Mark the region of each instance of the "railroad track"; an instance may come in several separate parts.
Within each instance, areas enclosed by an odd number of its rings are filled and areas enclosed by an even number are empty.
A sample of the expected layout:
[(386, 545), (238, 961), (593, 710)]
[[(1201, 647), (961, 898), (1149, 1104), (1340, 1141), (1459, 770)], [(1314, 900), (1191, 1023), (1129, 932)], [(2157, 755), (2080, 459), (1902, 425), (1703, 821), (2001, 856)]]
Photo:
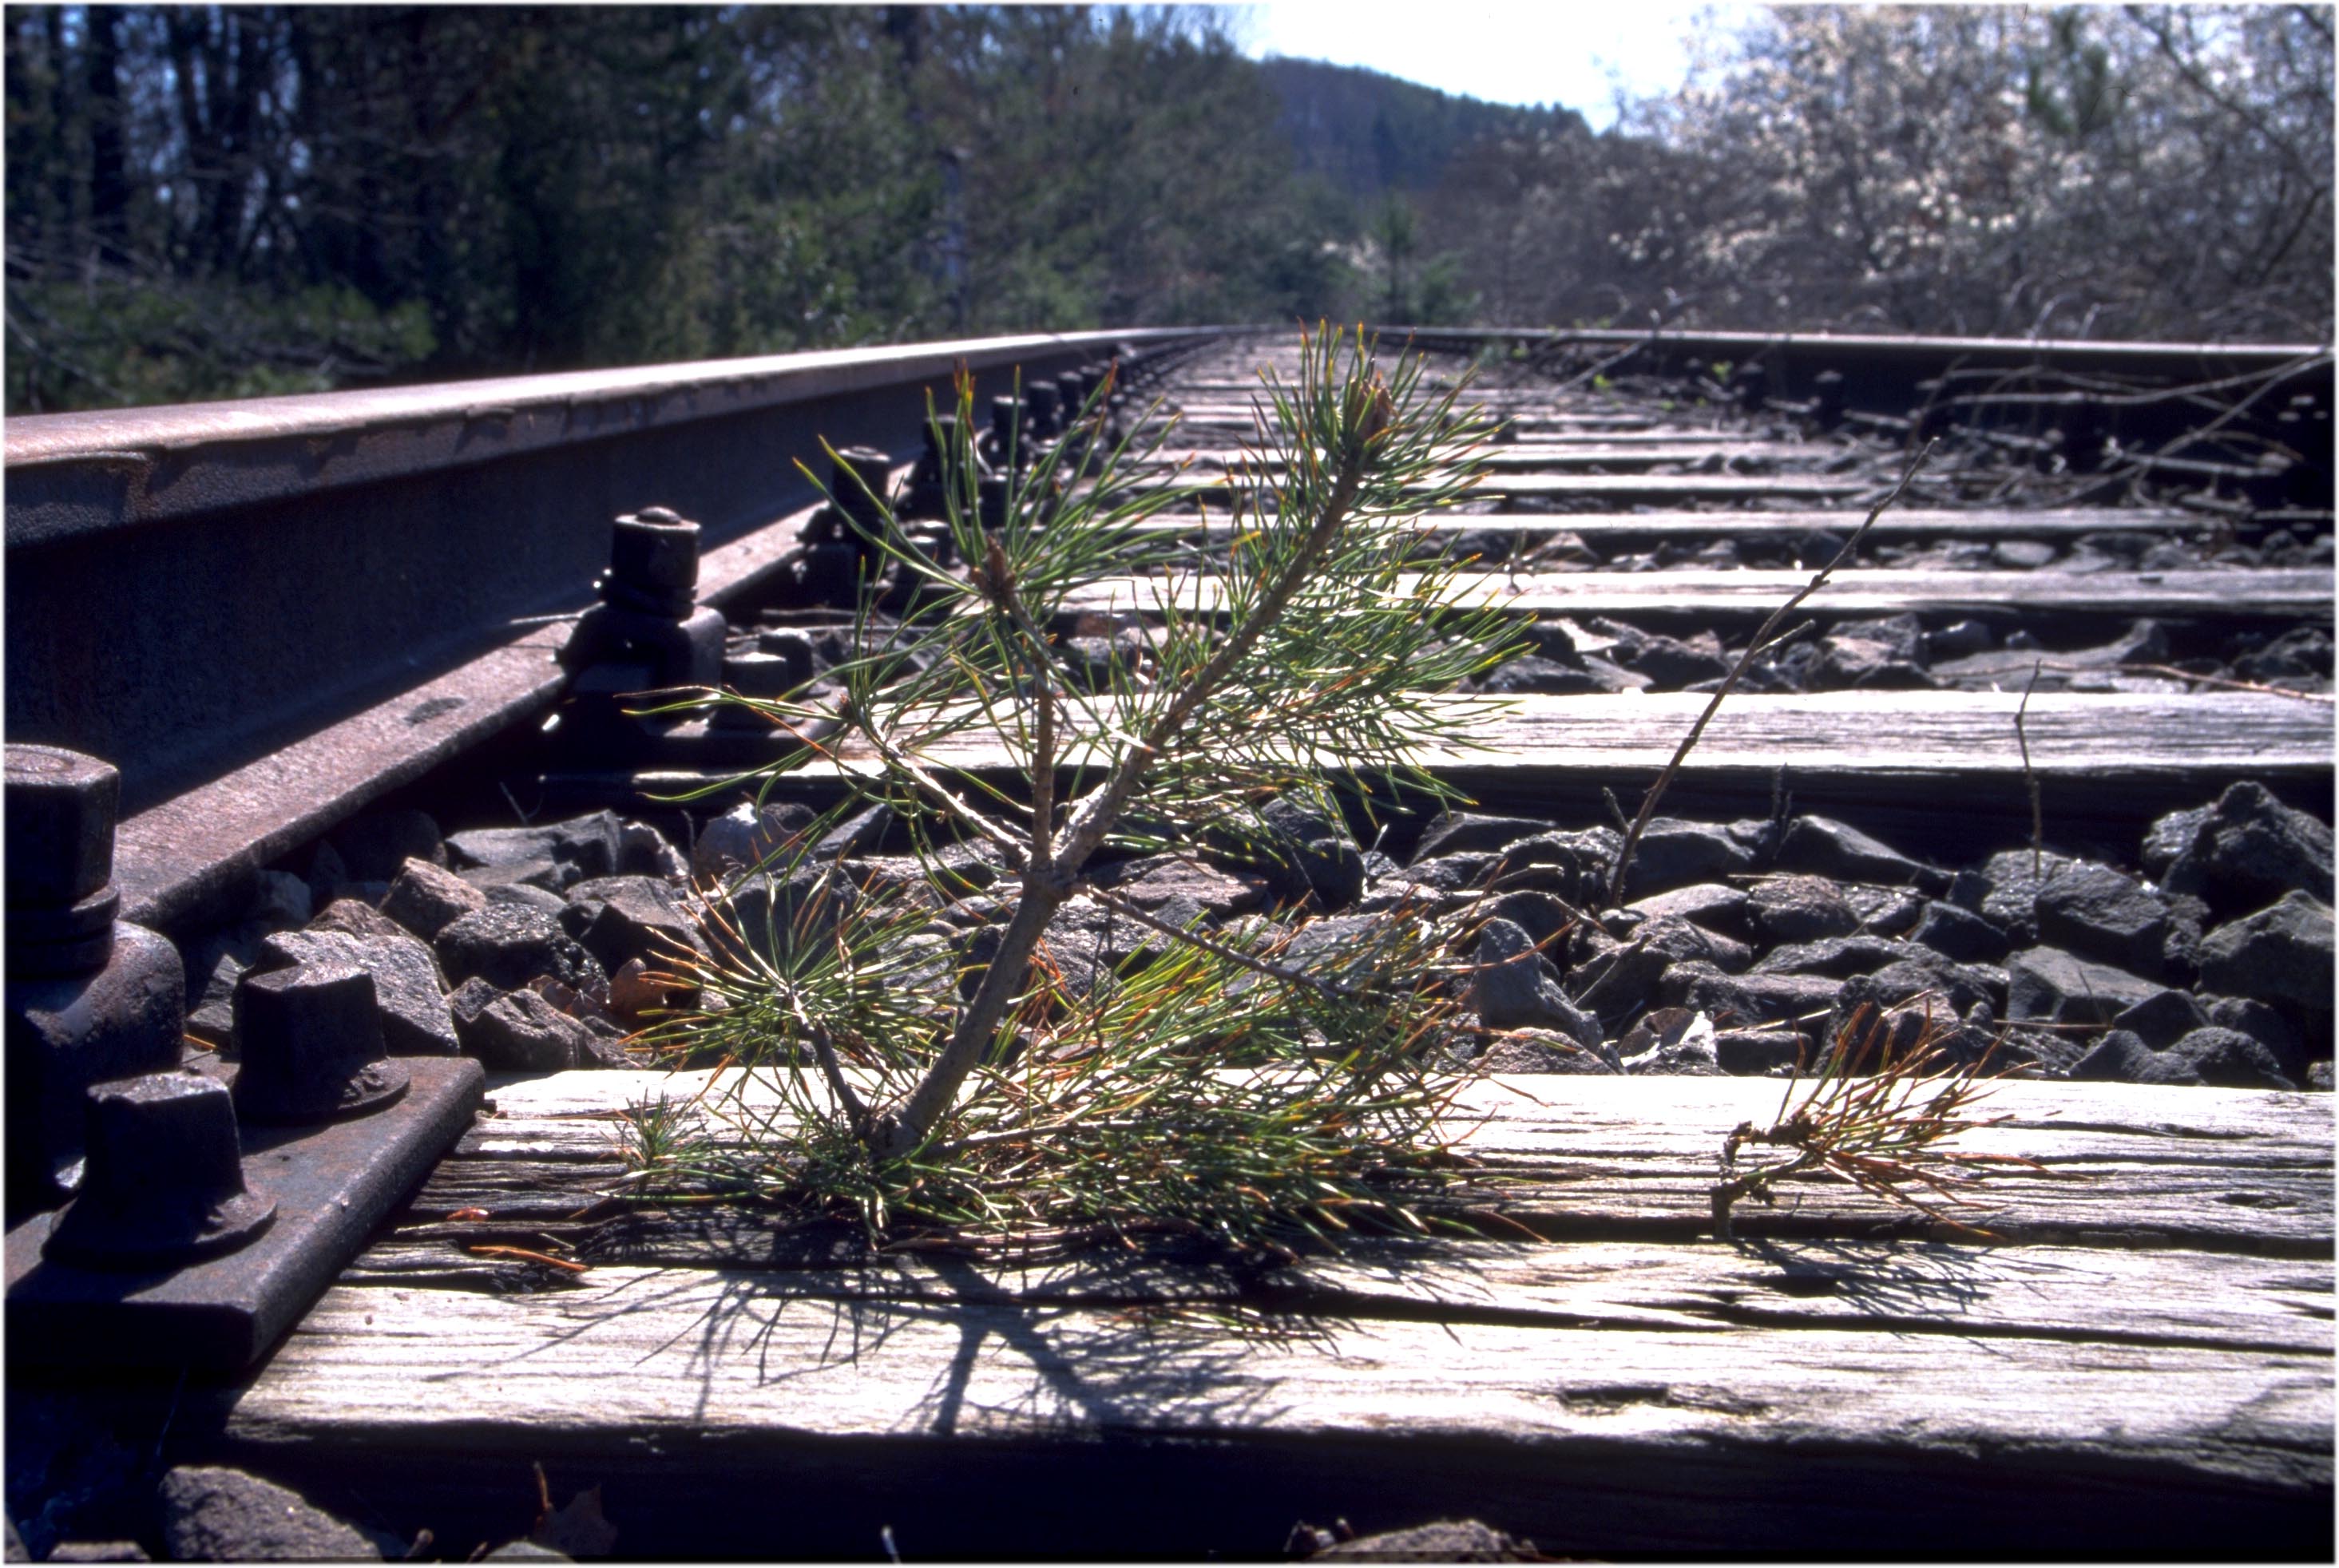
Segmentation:
[[(1162, 481), (1196, 484), (1196, 504), (1155, 521), (1188, 552), (1165, 574), (1097, 584), (1055, 630), (1098, 670), (1165, 597), (1206, 614), (1268, 335), (1152, 330), (13, 421), (8, 430), (11, 1427), (90, 1411), (91, 1367), (194, 1366), (208, 1393), (179, 1403), (180, 1450), (266, 1464), (344, 1499), (350, 1455), (484, 1539), (499, 1527), (475, 1476), (447, 1467), (457, 1435), (518, 1465), (537, 1399), (584, 1482), (750, 1484), (759, 1465), (875, 1455), (840, 1520), (883, 1509), (886, 1480), (934, 1484), (934, 1454), (883, 1434), (957, 1431), (965, 1374), (935, 1323), (1021, 1359), (1038, 1382), (979, 1363), (1003, 1415), (976, 1468), (1012, 1483), (1057, 1454), (1046, 1434), (1068, 1430), (1156, 1445), (1129, 1473), (1225, 1484), (1254, 1461), (1283, 1490), (1219, 1522), (1349, 1496), (1327, 1455), (1418, 1467), (1425, 1511), (1487, 1511), (1550, 1551), (1778, 1549), (1822, 1514), (1890, 1551), (1890, 1513), (1804, 1499), (1772, 1508), (1781, 1455), (1815, 1434), (1842, 1456), (1821, 1467), (1848, 1487), (1910, 1472), (1938, 1490), (1920, 1512), (1951, 1551), (2230, 1541), (2245, 1502), (2269, 1551), (2328, 1551), (2329, 1098), (2271, 1086), (2329, 1087), (2328, 980), (2322, 1001), (2248, 976), (2306, 958), (2203, 956), (2265, 909), (2319, 908), (2326, 967), (2331, 809), (2332, 362), (2309, 350), (1710, 335), (1419, 334), (1440, 375), (1499, 422), (1473, 499), (1426, 519), (1419, 549), (1473, 559), (1470, 591), (1530, 625), (1533, 651), (1478, 683), (1508, 700), (1484, 748), (1426, 759), (1479, 801), (1479, 815), (1430, 822), (1402, 797), (1361, 863), (1371, 889), (1502, 895), (1605, 1051), (1585, 1063), (1550, 1022), (1475, 1061), (1542, 1235), (1611, 1249), (1542, 1286), (1483, 1258), (1309, 1276), (1288, 1310), (1348, 1325), (1386, 1361), (1424, 1355), (1419, 1326), (1503, 1323), (1523, 1337), (1453, 1363), (1456, 1381), (1510, 1413), (1475, 1424), (1430, 1379), (1401, 1402), (1420, 1438), (1380, 1455), (1335, 1354), (1284, 1387), (1334, 1414), (1297, 1425), (1148, 1391), (1113, 1315), (1190, 1293), (1161, 1276), (832, 1277), (804, 1258), (777, 1265), (840, 1314), (897, 1320), (905, 1347), (870, 1409), (834, 1385), (862, 1374), (782, 1335), (808, 1361), (804, 1430), (715, 1351), (677, 1373), (659, 1346), (724, 1317), (740, 1271), (774, 1266), (768, 1242), (734, 1230), (580, 1229), (614, 1168), (606, 1120), (639, 1075), (495, 1080), (507, 1126), (469, 1123), (481, 1048), (443, 942), (419, 1025), (378, 973), (391, 1109), (322, 1125), (298, 1107), (253, 1122), (248, 1070), (330, 1005), (253, 983), (405, 941), (378, 907), (408, 855), (455, 864), (479, 904), (550, 913), (582, 935), (610, 898), (567, 898), (581, 877), (677, 877), (717, 863), (729, 798), (686, 812), (671, 801), (787, 744), (765, 726), (625, 716), (618, 699), (671, 679), (769, 694), (812, 685), (851, 642), (849, 536), (793, 465), (835, 446), (879, 484), (908, 484), (928, 400), (962, 365), (987, 398), (1046, 386), (992, 413), (1020, 432), (1120, 363), (1124, 428), (1172, 418)], [(2008, 1086), (2026, 1147), (2114, 1180), (2165, 1166), (2182, 1180), (2117, 1195), (2026, 1189), (1979, 1267), (1948, 1238), (1818, 1201), (1778, 1221), (1742, 1277), (1682, 1246), (1660, 1187), (1695, 1189), (1694, 1160), (1652, 1118), (1739, 1116), (1879, 976), (1952, 1001), (1975, 1039), (1998, 1033), (2031, 1083)], [(183, 1133), (76, 1127), (86, 1085), (189, 1060), (206, 1081), (166, 1096), (194, 1126), (232, 1081), (243, 1166), (277, 1206), (261, 1238), (124, 1281), (86, 1237), (42, 1263), (58, 1203), (129, 1143), (232, 1156)], [(2082, 1290), (1986, 1331), (1995, 1343), (2079, 1346), (2006, 1370), (1999, 1413), (1797, 1390), (1800, 1336), (1847, 1322), (1773, 1279), (1873, 1267), (1916, 1305), (1870, 1313), (1875, 1376), (1900, 1364), (1878, 1346), (1936, 1286), (2003, 1304), (2035, 1272), (2107, 1270), (2159, 1326), (2116, 1323)], [(1932, 459), (1725, 700), (1667, 794), (1625, 908), (1594, 943), (1559, 912), (1596, 906), (1591, 883), (1757, 625), (1833, 557), (1925, 439)], [(1645, 1377), (1557, 1369), (1556, 1425), (1500, 1359), (1557, 1345), (1550, 1330), (1617, 1314)], [(537, 990), (567, 1021), (566, 1059), (620, 1060), (614, 951)], [(2166, 1357), (2200, 1391), (2202, 1415), (2125, 1437), (2090, 1414), (2150, 1401), (2121, 1356)], [(1061, 1537), (948, 1487), (976, 1551), (1112, 1550), (1086, 1514)], [(613, 1349), (467, 1410), (417, 1393), (545, 1364), (577, 1324), (608, 1324)], [(1661, 1148), (1658, 1188), (1598, 1160), (1579, 1180), (1546, 1144), (1565, 1136)], [(1704, 1455), (1689, 1522), (1672, 1518), (1634, 1467)], [(1535, 1455), (1598, 1456), (1556, 1537)], [(10, 1466), (10, 1509), (65, 1493), (63, 1449)], [(590, 653), (601, 595), (668, 629)], [(695, 582), (624, 551), (697, 524)], [(680, 1526), (667, 1550), (769, 1553), (743, 1525)], [(1642, 1267), (1673, 1281), (1655, 1317), (1595, 1282)], [(1971, 1445), (2012, 1445), (2044, 1468), (2013, 1493)], [(2183, 1458), (2238, 1411), (2274, 1410), (2255, 1436)], [(1074, 1336), (1024, 1345), (1019, 1312), (1070, 1313)], [(1161, 1550), (1272, 1550), (1181, 1525)], [(978, 774), (1010, 760), (978, 738), (937, 754)], [(2012, 1517), (1964, 1521), (1969, 1489), (2016, 1495)], [(695, 1385), (725, 1412), (690, 1432), (676, 1391)], [(1101, 1357), (1094, 1388), (1049, 1368), (1081, 1346)], [(44, 1515), (43, 1550), (111, 1516)], [(811, 1529), (822, 1551), (859, 1550), (858, 1523)], [(1471, 1481), (1461, 1455), (1493, 1444), (1500, 1480)], [(567, 1400), (561, 1380), (589, 1376), (606, 1410)], [(791, 774), (780, 801), (816, 802), (818, 777)], [(613, 1293), (564, 1295), (565, 1263)], [(1620, 1439), (1617, 1412), (1642, 1412), (1643, 1438)]]

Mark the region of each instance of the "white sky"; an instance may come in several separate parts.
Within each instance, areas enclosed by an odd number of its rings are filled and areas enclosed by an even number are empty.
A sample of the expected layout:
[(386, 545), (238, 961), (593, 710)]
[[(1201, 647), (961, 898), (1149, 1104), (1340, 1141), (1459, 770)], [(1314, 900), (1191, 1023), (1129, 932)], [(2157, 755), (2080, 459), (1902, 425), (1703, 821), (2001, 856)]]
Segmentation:
[(1690, 39), (1698, 26), (1729, 32), (1756, 10), (1747, 4), (1710, 5), (1698, 0), (1275, 0), (1229, 10), (1233, 34), (1253, 58), (1273, 54), (1364, 67), (1454, 94), (1511, 104), (1556, 104), (1580, 112), (1596, 131), (1613, 123), (1616, 86), (1637, 97), (1666, 93), (1681, 85), (1690, 64)]

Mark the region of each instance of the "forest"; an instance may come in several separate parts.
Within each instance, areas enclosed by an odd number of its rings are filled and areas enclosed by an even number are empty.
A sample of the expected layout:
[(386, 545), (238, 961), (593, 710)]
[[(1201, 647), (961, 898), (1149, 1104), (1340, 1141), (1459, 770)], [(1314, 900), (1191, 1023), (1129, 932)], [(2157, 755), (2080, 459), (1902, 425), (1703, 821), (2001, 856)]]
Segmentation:
[(2333, 316), (2333, 14), (2329, 6), (1779, 7), (1713, 49), (1680, 93), (1633, 104), (1603, 133), (1566, 109), (1505, 110), (1355, 70), (1241, 55), (1223, 12), (1177, 6), (9, 6), (5, 13), (5, 409), (15, 413), (203, 399), (1027, 330), (1328, 318), (1394, 323), (1842, 330), (2114, 339), (2327, 340)]

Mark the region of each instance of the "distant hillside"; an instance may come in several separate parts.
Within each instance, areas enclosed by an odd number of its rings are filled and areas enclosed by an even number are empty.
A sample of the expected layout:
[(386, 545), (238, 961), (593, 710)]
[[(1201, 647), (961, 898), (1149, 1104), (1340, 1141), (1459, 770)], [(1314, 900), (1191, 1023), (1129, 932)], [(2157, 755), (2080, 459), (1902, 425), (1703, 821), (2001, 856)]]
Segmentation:
[(1317, 174), (1353, 196), (1371, 196), (1392, 188), (1420, 190), (1436, 183), (1449, 159), (1463, 147), (1487, 134), (1588, 130), (1580, 115), (1564, 108), (1537, 109), (1493, 104), (1401, 81), (1372, 70), (1272, 55), (1258, 66), (1283, 103), (1282, 127), (1295, 147), (1301, 173)]

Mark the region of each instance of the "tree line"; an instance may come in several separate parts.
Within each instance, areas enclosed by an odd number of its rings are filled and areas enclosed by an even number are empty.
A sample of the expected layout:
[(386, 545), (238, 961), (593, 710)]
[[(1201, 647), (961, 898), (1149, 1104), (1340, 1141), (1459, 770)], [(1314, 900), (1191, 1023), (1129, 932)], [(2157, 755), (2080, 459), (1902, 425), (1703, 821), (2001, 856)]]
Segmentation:
[(1943, 9), (1783, 7), (1731, 43), (1682, 94), (1640, 104), (1602, 135), (1565, 111), (1495, 111), (1367, 74), (1247, 62), (1211, 11), (1084, 6), (591, 7), (14, 5), (5, 12), (7, 409), (19, 412), (690, 359), (1002, 331), (1318, 318), (1434, 323), (1799, 326), (2117, 337), (2327, 337), (2331, 315), (2332, 34), (2327, 8)]
[(1458, 280), (1489, 320), (1669, 321), (1750, 330), (1814, 325), (1891, 332), (2198, 340), (2329, 340), (2333, 316), (2333, 15), (2329, 5), (2067, 7), (1780, 5), (1707, 62), (1681, 93), (1634, 105), (1614, 133), (1485, 140), (1456, 160), (1425, 203), (1429, 223), (1463, 258)]

